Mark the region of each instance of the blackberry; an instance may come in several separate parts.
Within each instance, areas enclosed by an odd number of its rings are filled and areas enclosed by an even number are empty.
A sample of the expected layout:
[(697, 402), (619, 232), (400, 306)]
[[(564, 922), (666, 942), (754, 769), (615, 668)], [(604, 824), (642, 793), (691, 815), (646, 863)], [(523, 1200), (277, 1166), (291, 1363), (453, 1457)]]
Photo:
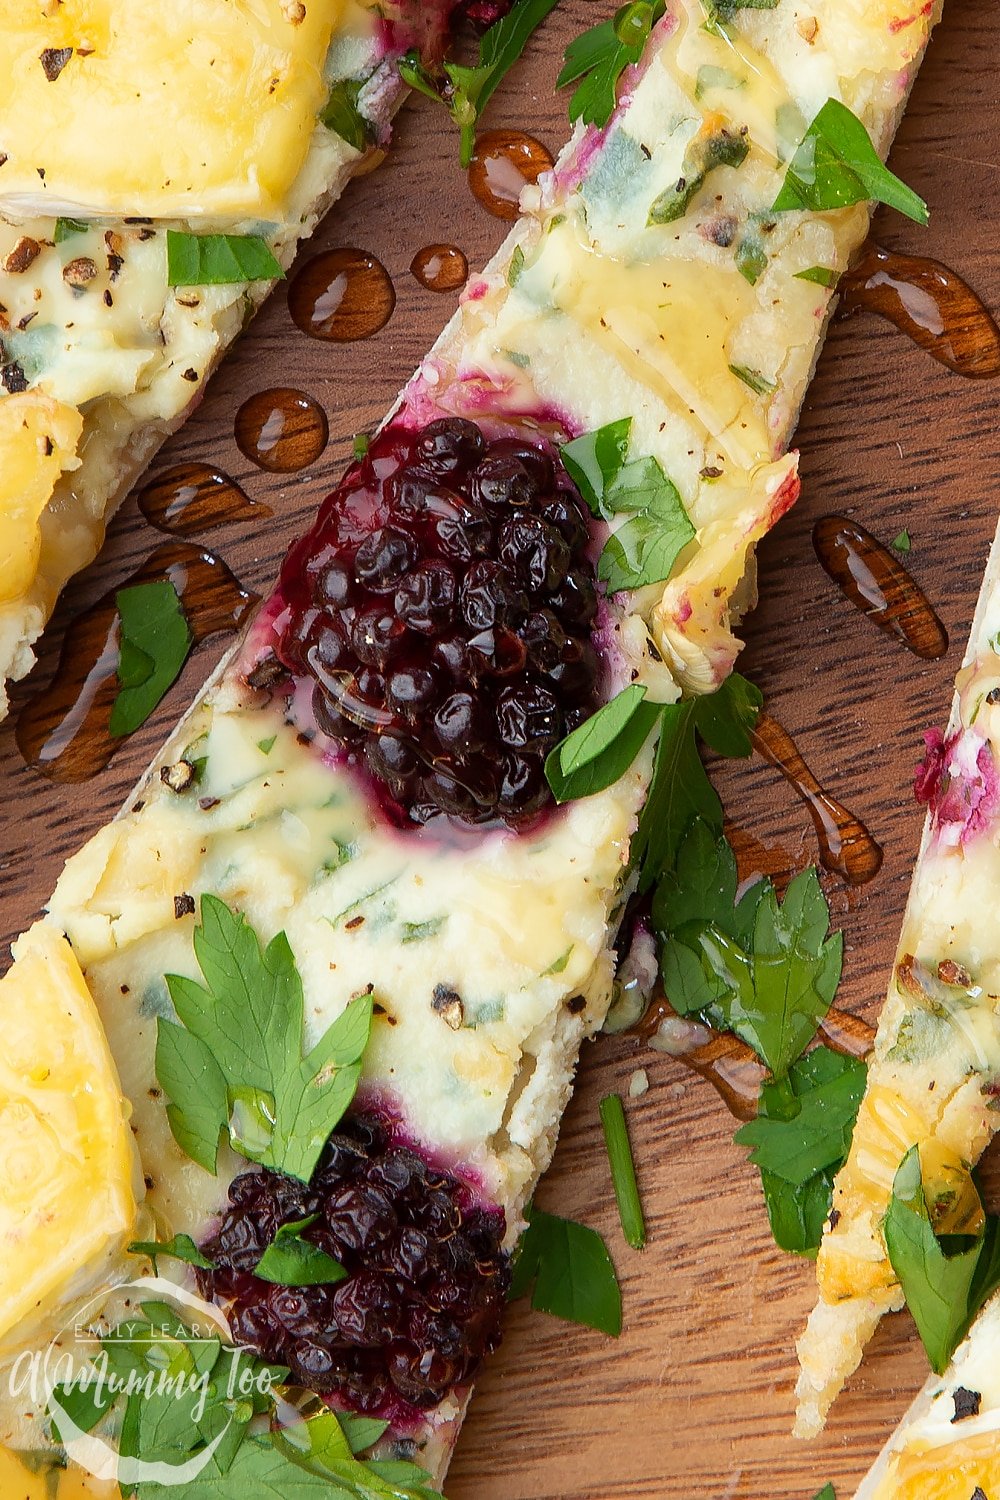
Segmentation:
[(388, 817), (402, 827), (444, 816), (482, 825), (529, 826), (552, 803), (542, 769), (547, 752), (597, 708), (600, 665), (589, 636), (598, 607), (587, 513), (567, 474), (544, 447), (512, 435), (490, 441), (473, 421), (445, 417), (415, 431), (394, 425), (381, 434), (324, 505), (314, 531), (288, 555), (280, 585), (285, 604), (276, 656), (293, 677), (312, 677), (314, 722), (352, 765), (366, 773)]
[[(375, 1113), (359, 1111), (344, 1119), (329, 1140), (308, 1186), (267, 1168), (253, 1168), (235, 1178), (229, 1189), (229, 1204), (212, 1236), (201, 1247), (217, 1269), (198, 1273), (202, 1293), (227, 1307), (235, 1341), (255, 1348), (265, 1359), (289, 1366), (294, 1381), (349, 1408), (377, 1415), (405, 1428), (454, 1388), (471, 1384), (482, 1361), (499, 1343), (503, 1310), (510, 1281), (509, 1258), (502, 1248), (506, 1221), (501, 1209), (478, 1206), (470, 1189), (458, 1177), (431, 1164), (400, 1139), (394, 1123)], [(347, 1278), (333, 1285), (285, 1287), (259, 1280), (252, 1271), (282, 1224), (317, 1215), (303, 1235), (345, 1265)]]

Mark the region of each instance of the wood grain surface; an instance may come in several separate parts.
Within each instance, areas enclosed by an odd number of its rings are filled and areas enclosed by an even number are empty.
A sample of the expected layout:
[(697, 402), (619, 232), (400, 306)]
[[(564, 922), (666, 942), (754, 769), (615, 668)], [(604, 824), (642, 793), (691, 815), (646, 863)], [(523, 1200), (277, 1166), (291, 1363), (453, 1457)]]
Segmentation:
[[(607, 1234), (623, 1281), (626, 1331), (617, 1343), (514, 1307), (504, 1347), (482, 1379), (451, 1475), (450, 1500), (808, 1500), (829, 1480), (846, 1500), (926, 1372), (921, 1351), (906, 1317), (888, 1318), (820, 1441), (804, 1446), (790, 1439), (795, 1338), (813, 1298), (812, 1267), (772, 1246), (756, 1179), (712, 1090), (672, 1061), (623, 1038), (588, 1045), (552, 1172), (539, 1194), (543, 1206), (584, 1218)], [(998, 509), (1000, 386), (951, 376), (889, 328), (862, 317), (835, 324), (799, 429), (804, 484), (801, 502), (760, 551), (760, 606), (749, 623), (742, 668), (764, 688), (770, 711), (792, 731), (819, 778), (866, 820), (887, 851), (881, 876), (858, 894), (828, 882), (833, 909), (847, 936), (842, 1005), (875, 1015), (892, 956), (922, 822), (909, 790), (922, 727), (944, 720)], [(352, 435), (375, 424), (455, 304), (420, 287), (407, 271), (414, 253), (429, 241), (457, 242), (476, 267), (499, 245), (505, 227), (475, 205), (457, 164), (457, 141), (442, 113), (421, 99), (404, 109), (389, 162), (353, 188), (317, 237), (316, 248), (355, 244), (378, 255), (392, 273), (399, 297), (395, 317), (375, 339), (349, 346), (320, 345), (294, 330), (280, 290), (214, 380), (202, 405), (155, 467), (193, 458), (221, 466), (276, 510), (272, 518), (228, 525), (206, 538), (250, 587), (266, 589), (284, 550), (343, 468)], [(1000, 237), (998, 231), (1000, 56), (993, 8), (950, 1), (900, 136), (893, 163), (933, 208), (928, 232), (888, 214), (878, 224), (885, 244), (946, 260), (1000, 308)], [(79, 788), (55, 786), (21, 764), (10, 719), (0, 732), (0, 926), (5, 944), (39, 912), (66, 856), (107, 819), (224, 648), (221, 639), (202, 647), (158, 712), (99, 778)], [(934, 664), (919, 661), (850, 608), (817, 564), (809, 537), (814, 520), (833, 509), (855, 516), (886, 542), (907, 526), (914, 540), (910, 563), (952, 635), (949, 655)], [(330, 413), (331, 445), (314, 468), (286, 479), (252, 470), (233, 445), (233, 415), (248, 393), (282, 383), (313, 392)], [(487, 123), (525, 127), (556, 150), (567, 134), (565, 100), (552, 94), (560, 53), (571, 36), (610, 13), (603, 0), (565, 0), (493, 103)], [(651, 1089), (629, 1112), (651, 1233), (645, 1253), (629, 1252), (618, 1229), (596, 1116), (599, 1097), (646, 1067)], [(717, 783), (732, 814), (758, 838), (796, 853), (814, 848), (806, 811), (761, 760), (722, 768)], [(70, 587), (42, 644), (34, 690), (49, 677), (73, 616), (135, 567), (159, 540), (130, 499), (119, 515), (100, 561)], [(15, 712), (33, 690), (30, 683), (14, 693)]]

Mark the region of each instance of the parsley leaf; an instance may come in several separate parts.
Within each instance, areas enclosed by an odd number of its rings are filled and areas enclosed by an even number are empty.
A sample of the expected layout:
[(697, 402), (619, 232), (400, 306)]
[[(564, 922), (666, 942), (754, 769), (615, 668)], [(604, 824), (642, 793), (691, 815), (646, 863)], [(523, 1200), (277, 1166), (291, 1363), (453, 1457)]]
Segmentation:
[(928, 224), (929, 214), (926, 203), (883, 164), (863, 123), (841, 101), (829, 99), (809, 126), (788, 167), (785, 179), (773, 206), (775, 211), (804, 209), (814, 211), (832, 210), (867, 200), (882, 202), (921, 224)]
[(167, 230), (167, 280), (170, 287), (218, 285), (284, 279), (284, 272), (265, 239), (258, 235), (198, 234), (173, 230)]
[(532, 1287), (531, 1306), (569, 1321), (579, 1323), (617, 1337), (622, 1327), (621, 1294), (614, 1268), (601, 1236), (589, 1227), (549, 1214), (530, 1206), (526, 1211), (528, 1225), (517, 1250), (510, 1296), (512, 1300), (528, 1294)]
[(254, 1270), (256, 1276), (270, 1283), (288, 1286), (306, 1286), (332, 1284), (345, 1279), (348, 1274), (342, 1264), (302, 1236), (300, 1231), (311, 1226), (319, 1217), (318, 1213), (299, 1220), (286, 1223), (279, 1228), (272, 1243), (268, 1246)]
[(545, 763), (545, 773), (556, 800), (560, 804), (597, 793), (616, 782), (632, 764), (650, 734), (663, 705), (645, 702), (646, 688), (638, 684), (632, 684), (607, 703), (551, 751)]
[(890, 544), (893, 549), (898, 553), (905, 554), (910, 552), (912, 545), (911, 537), (908, 529), (903, 528), (892, 540)]
[(832, 1483), (828, 1483), (817, 1494), (813, 1500), (836, 1500), (836, 1496), (834, 1487)]
[(205, 1256), (189, 1235), (179, 1234), (166, 1242), (132, 1242), (127, 1246), (128, 1253), (145, 1256), (152, 1260), (155, 1272), (158, 1257), (174, 1258), (202, 1269), (214, 1269), (214, 1263)]
[(613, 19), (603, 22), (584, 33), (566, 48), (564, 65), (555, 84), (558, 89), (577, 83), (569, 105), (570, 119), (602, 127), (606, 126), (617, 106), (617, 83), (623, 71), (640, 60), (652, 29), (665, 13), (664, 0), (648, 3), (635, 1), (620, 8)]
[(131, 734), (147, 720), (180, 674), (192, 645), (192, 635), (177, 591), (168, 579), (133, 585), (117, 591), (116, 602), (119, 619), (119, 661), (117, 670), (119, 690), (111, 710), (109, 732), (116, 738)]
[(748, 756), (752, 748), (749, 733), (756, 721), (763, 699), (757, 687), (735, 672), (712, 694), (665, 706), (661, 712), (661, 727), (650, 788), (632, 844), (632, 863), (639, 871), (639, 891), (646, 891), (673, 866), (680, 844), (693, 820), (702, 818), (720, 835), (722, 830), (722, 806), (708, 779), (698, 753), (696, 736), (700, 735), (716, 753), (729, 758)]
[(415, 1464), (405, 1461), (359, 1461), (355, 1455), (364, 1446), (370, 1446), (385, 1429), (387, 1424), (327, 1411), (298, 1426), (287, 1428), (276, 1440), (277, 1447), (296, 1462), (305, 1462), (327, 1476), (326, 1484), (333, 1476), (339, 1487), (333, 1492), (339, 1500), (403, 1500), (438, 1500), (438, 1492), (431, 1486), (431, 1476)]
[(809, 1255), (818, 1249), (831, 1204), (834, 1175), (846, 1158), (865, 1085), (867, 1071), (865, 1063), (820, 1046), (792, 1065), (784, 1081), (767, 1083), (762, 1087), (758, 1118), (741, 1128), (735, 1136), (737, 1144), (753, 1147), (751, 1159), (759, 1167), (772, 1233), (780, 1249)]
[(486, 105), (505, 75), (521, 56), (531, 35), (554, 8), (559, 0), (518, 0), (509, 11), (487, 30), (481, 39), (478, 64), (472, 67), (446, 61), (444, 68), (447, 81), (443, 91), (415, 52), (408, 53), (399, 63), (399, 72), (406, 83), (429, 97), (444, 101), (461, 132), (460, 157), (462, 167), (470, 166), (474, 147), (476, 126)]
[(358, 101), (363, 80), (353, 79), (344, 79), (333, 85), (326, 105), (320, 115), (322, 123), (337, 134), (349, 145), (359, 151), (364, 151), (374, 140), (371, 122), (359, 111)]
[(919, 1147), (912, 1147), (897, 1170), (890, 1202), (882, 1228), (888, 1253), (934, 1372), (941, 1375), (985, 1302), (1000, 1283), (1000, 1219), (989, 1217), (979, 1235), (936, 1235), (923, 1184)]
[(708, 983), (714, 983), (715, 995), (707, 1014), (710, 1024), (733, 1031), (749, 1044), (777, 1079), (783, 1079), (793, 1061), (804, 1051), (830, 1007), (840, 978), (843, 940), (840, 931), (828, 936), (829, 912), (815, 869), (811, 868), (793, 878), (781, 904), (770, 882), (761, 882), (764, 888), (754, 912), (753, 933), (746, 947), (716, 925), (706, 924), (688, 943), (699, 954)]
[(159, 1019), (156, 1052), (156, 1075), (170, 1101), (167, 1111), (172, 1131), (182, 1149), (209, 1172), (215, 1172), (220, 1135), (227, 1131), (235, 1149), (248, 1158), (308, 1182), (326, 1139), (354, 1097), (373, 1014), (370, 994), (354, 999), (311, 1051), (303, 1058), (304, 1008), (302, 985), (286, 936), (279, 932), (265, 949), (243, 915), (232, 912), (219, 898), (206, 893), (201, 900), (201, 921), (194, 931), (194, 948), (206, 984), (175, 974), (165, 978), (180, 1023)]
[(598, 563), (598, 575), (611, 592), (635, 589), (667, 579), (680, 552), (697, 535), (678, 492), (655, 458), (648, 456), (627, 461), (631, 418), (625, 418), (571, 441), (560, 450), (563, 462), (592, 512), (606, 521), (616, 514), (631, 513), (631, 518), (608, 538)]

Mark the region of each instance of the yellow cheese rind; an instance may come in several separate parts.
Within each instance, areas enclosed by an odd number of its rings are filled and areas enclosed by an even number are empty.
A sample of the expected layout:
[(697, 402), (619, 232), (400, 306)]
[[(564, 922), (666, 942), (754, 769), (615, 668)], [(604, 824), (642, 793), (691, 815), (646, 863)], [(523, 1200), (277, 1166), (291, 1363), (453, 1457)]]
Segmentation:
[(169, 0), (63, 0), (55, 7), (44, 0), (0, 0), (0, 74), (6, 80), (0, 146), (7, 158), (0, 170), (0, 208), (110, 216), (279, 218), (291, 184), (302, 167), (326, 92), (322, 67), (345, 0)]
[(96, 1008), (69, 944), (50, 927), (38, 923), (18, 942), (15, 962), (0, 983), (0, 1217), (0, 1346), (12, 1347), (11, 1332), (21, 1344), (32, 1329), (58, 1332), (58, 1310), (107, 1280), (134, 1227), (136, 1212), (129, 1113)]
[(78, 466), (77, 450), (84, 424), (80, 412), (35, 390), (5, 397), (0, 403), (0, 602), (15, 599), (30, 585), (35, 575), (41, 548), (40, 516), (51, 498), (60, 474)]

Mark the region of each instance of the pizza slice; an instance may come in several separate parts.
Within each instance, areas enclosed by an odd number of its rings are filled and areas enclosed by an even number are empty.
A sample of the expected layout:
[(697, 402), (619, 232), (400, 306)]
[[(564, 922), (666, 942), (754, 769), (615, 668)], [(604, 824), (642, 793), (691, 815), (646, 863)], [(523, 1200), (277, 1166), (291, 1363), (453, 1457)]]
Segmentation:
[[(785, 451), (834, 297), (834, 285), (867, 234), (871, 191), (923, 207), (881, 164), (933, 21), (921, 0), (818, 5), (806, 24), (792, 0), (765, 9), (676, 0), (638, 44), (599, 29), (619, 98), (575, 63), (583, 122), (494, 262), (468, 285), (458, 315), (284, 563), (276, 589), (121, 814), (68, 863), (41, 927), (19, 942), (9, 986), (44, 943), (76, 995), (64, 934), (99, 1014), (119, 1079), (106, 1069), (108, 1130), (119, 1131), (124, 1101), (144, 1186), (38, 1288), (47, 1330), (99, 1309), (109, 1359), (151, 1342), (171, 1370), (197, 1360), (191, 1308), (227, 1321), (209, 1356), (228, 1371), (242, 1350), (253, 1379), (239, 1415), (213, 1407), (164, 1445), (170, 1411), (52, 1391), (0, 1402), (0, 1436), (12, 1463), (39, 1473), (54, 1462), (53, 1415), (74, 1483), (119, 1443), (108, 1474), (142, 1486), (147, 1462), (227, 1463), (212, 1496), (260, 1492), (422, 1496), (441, 1484), (479, 1364), (499, 1338), (503, 1303), (530, 1196), (551, 1157), (582, 1041), (601, 1026), (612, 996), (614, 935), (656, 806), (643, 816), (659, 716), (685, 692), (719, 689), (737, 656), (736, 611), (750, 601), (753, 545), (797, 498), (796, 456)], [(12, 1304), (1, 1330), (9, 1348), (41, 1347)], [(167, 1272), (185, 1311), (163, 1314)], [(278, 1403), (254, 1382), (270, 1372)]]
[(67, 578), (94, 559), (110, 517), (159, 446), (197, 402), (212, 370), (354, 174), (375, 160), (404, 91), (395, 64), (414, 45), (432, 60), (444, 45), (456, 0), (393, 0), (389, 5), (343, 0), (183, 0), (163, 6), (155, 0), (4, 0), (0, 7), (0, 68), (8, 81), (0, 114), (0, 717), (6, 712), (5, 682), (23, 677), (33, 665), (33, 647)]
[(929, 813), (850, 1153), (834, 1185), (833, 1206), (816, 1264), (820, 1297), (799, 1343), (798, 1432), (805, 1437), (814, 1434), (884, 1313), (902, 1307), (902, 1291), (887, 1254), (882, 1226), (897, 1171), (910, 1148), (918, 1145), (926, 1189), (932, 1198), (945, 1189), (961, 1204), (971, 1188), (968, 1175), (1000, 1124), (996, 1102), (1000, 1087), (1000, 1017), (997, 1012), (1000, 957), (990, 918), (992, 891), (1000, 880), (1000, 779), (1000, 724), (995, 701), (1000, 680), (1000, 660), (995, 651), (1000, 626), (1000, 553), (995, 546), (987, 569), (947, 732), (928, 732), (926, 759), (917, 772), (916, 791)]

